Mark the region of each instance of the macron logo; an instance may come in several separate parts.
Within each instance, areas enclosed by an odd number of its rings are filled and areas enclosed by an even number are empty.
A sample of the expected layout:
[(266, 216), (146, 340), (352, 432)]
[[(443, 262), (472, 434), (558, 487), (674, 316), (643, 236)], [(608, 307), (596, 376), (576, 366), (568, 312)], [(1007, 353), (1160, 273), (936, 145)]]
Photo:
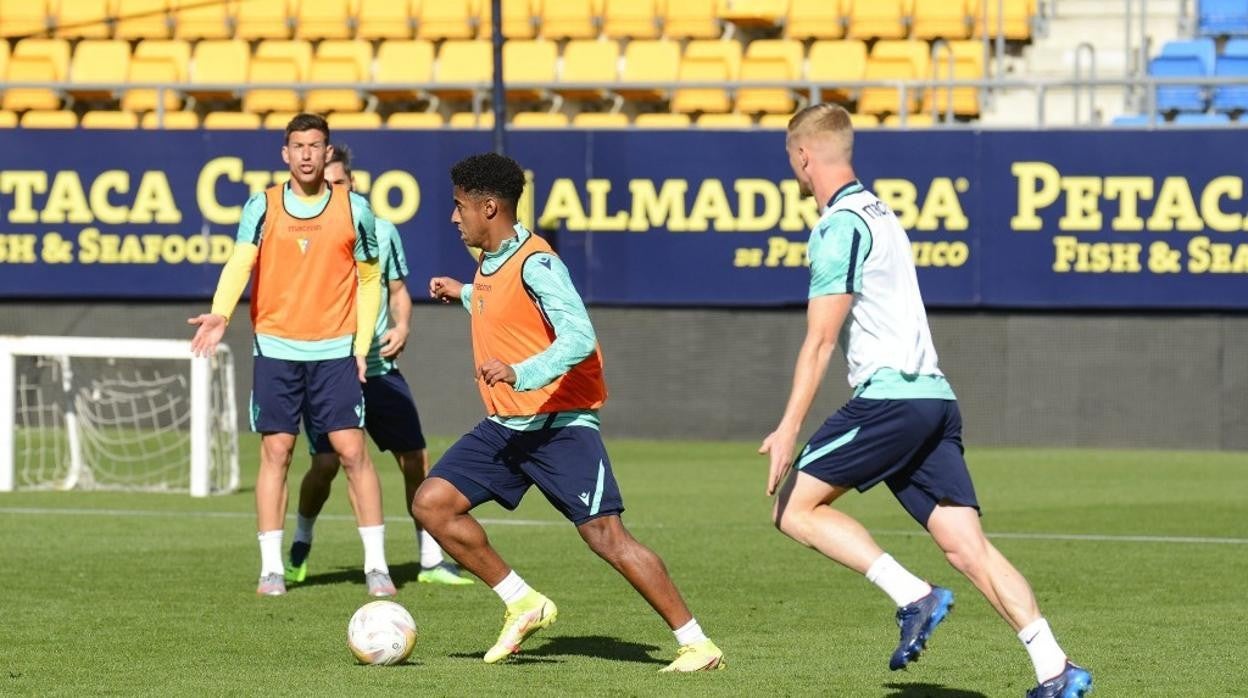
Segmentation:
[(577, 496), (584, 505), (588, 506), (589, 502), (589, 492), (582, 492)]
[(548, 257), (544, 257), (539, 259), (539, 263), (546, 267), (549, 271), (552, 267), (552, 260)]

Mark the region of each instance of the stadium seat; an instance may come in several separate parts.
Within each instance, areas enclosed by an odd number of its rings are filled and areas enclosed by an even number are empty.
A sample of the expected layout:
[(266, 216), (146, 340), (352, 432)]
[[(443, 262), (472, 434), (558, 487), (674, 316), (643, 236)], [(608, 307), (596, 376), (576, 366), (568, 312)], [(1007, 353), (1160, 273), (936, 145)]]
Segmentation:
[(356, 33), (357, 38), (369, 40), (380, 39), (409, 39), (414, 35), (410, 0), (359, 0)]
[[(250, 49), (247, 43), (241, 40), (207, 40), (198, 42), (194, 47), (191, 72), (189, 81), (192, 85), (201, 84), (243, 83), (247, 81), (250, 58)], [(234, 89), (210, 88), (203, 89), (192, 86), (187, 93), (199, 99), (231, 99), (234, 94)]]
[[(504, 75), (508, 82), (530, 82), (551, 84), (555, 82), (558, 54), (555, 42), (546, 40), (512, 40), (504, 43), (503, 50)], [(507, 100), (515, 102), (532, 102), (548, 98), (549, 94), (545, 88), (508, 88), (506, 94)]]
[(822, 95), (812, 95), (812, 101), (847, 101), (852, 97), (846, 89), (831, 89), (827, 87), (841, 82), (862, 80), (865, 76), (867, 59), (867, 48), (865, 43), (859, 40), (838, 40), (817, 41), (811, 46), (807, 62), (807, 80), (816, 85), (823, 86)]
[(351, 0), (303, 0), (298, 5), (295, 21), (295, 36), (306, 39), (346, 39), (351, 37)]
[[(941, 52), (932, 57), (931, 77), (935, 80), (944, 80), (949, 78), (950, 61), (952, 61), (953, 79), (958, 80), (980, 79), (984, 77), (982, 46), (976, 41), (949, 42), (950, 53)], [(925, 90), (923, 106), (920, 111), (929, 112), (934, 108), (940, 113), (945, 112), (947, 107), (955, 114), (962, 116), (973, 116), (979, 114), (979, 90), (973, 87), (957, 87), (949, 88), (931, 87)]]
[(450, 40), (442, 43), (434, 73), (434, 87), (431, 91), (442, 99), (459, 100), (470, 100), (475, 90), (465, 87), (442, 87), (436, 86), (457, 83), (489, 84), (492, 78), (493, 62), (491, 42), (482, 40)]
[(185, 81), (189, 73), (189, 66), (192, 50), (190, 43), (179, 39), (171, 40), (143, 40), (136, 45), (133, 54), (133, 59), (167, 60), (174, 68), (176, 76), (176, 81)]
[[(44, 88), (10, 88), (5, 89), (0, 104), (3, 109), (12, 111), (39, 110), (58, 110), (61, 105), (61, 98), (55, 90)], [(58, 80), (53, 62), (47, 56), (21, 56), (15, 55), (8, 62), (5, 82), (54, 82)]]
[(136, 114), (127, 111), (97, 110), (85, 112), (81, 119), (80, 126), (85, 129), (100, 129), (131, 130), (139, 128), (139, 120)]
[(48, 0), (0, 0), (0, 37), (14, 37), (38, 35), (47, 31), (48, 27)]
[(630, 125), (627, 115), (620, 113), (596, 112), (583, 112), (573, 116), (572, 125), (577, 128), (596, 129), (607, 129), (626, 128)]
[[(304, 110), (312, 113), (349, 112), (361, 111), (363, 104), (359, 91), (353, 88), (323, 88), (307, 90)], [(316, 57), (311, 65), (309, 77), (305, 82), (310, 84), (325, 83), (359, 83), (366, 77), (360, 75), (357, 62), (350, 58), (330, 58)]]
[(194, 0), (173, 0), (171, 7), (171, 15), (174, 21), (174, 37), (188, 40), (211, 39), (225, 39), (231, 37), (231, 27), (235, 9), (235, 0), (219, 2), (201, 2)]
[(659, 37), (660, 33), (658, 6), (657, 0), (606, 0), (603, 16), (603, 34), (609, 39), (654, 39)]
[(720, 60), (725, 66), (728, 80), (735, 80), (739, 74), (742, 57), (742, 44), (735, 41), (709, 40), (692, 40), (687, 43), (683, 53), (682, 60)]
[(416, 27), (416, 38), (431, 39), (471, 39), (476, 33), (477, 12), (472, 0), (416, 0), (413, 6), (413, 14), (418, 13)]
[(268, 40), (260, 41), (253, 52), (253, 61), (257, 59), (284, 59), (292, 62), (297, 70), (298, 80), (309, 74), (313, 53), (312, 45), (308, 40), (296, 39), (294, 40)]
[[(288, 13), (288, 0), (238, 0), (236, 19), (235, 38), (247, 40), (268, 39), (286, 39), (292, 36)], [(315, 0), (315, 2), (324, 3), (330, 0)]]
[(784, 37), (792, 39), (839, 39), (845, 35), (845, 0), (790, 0), (788, 13), (785, 18)]
[(361, 82), (370, 82), (373, 68), (373, 51), (372, 46), (369, 42), (360, 40), (324, 40), (317, 45), (316, 58), (327, 59), (340, 59), (354, 61)]
[[(1163, 48), (1162, 54), (1149, 61), (1148, 72), (1151, 77), (1203, 77), (1214, 73), (1215, 50), (1213, 41), (1208, 39), (1168, 42)], [(1156, 90), (1156, 106), (1161, 111), (1204, 111), (1206, 107), (1205, 87), (1197, 85), (1158, 86)]]
[(855, 113), (851, 113), (850, 116), (851, 127), (854, 129), (875, 128), (880, 126), (880, 120), (874, 115)]
[[(735, 111), (746, 114), (760, 113), (779, 114), (791, 114), (796, 106), (793, 90), (787, 87), (775, 88), (743, 87), (738, 89), (736, 96)], [(792, 64), (783, 58), (771, 56), (747, 56), (742, 63), (740, 78), (741, 83), (772, 80), (781, 81), (794, 80), (799, 76), (794, 73)]]
[(801, 42), (793, 39), (775, 39), (769, 40), (760, 39), (749, 42), (746, 48), (745, 58), (778, 58), (787, 62), (794, 79), (800, 78), (802, 73), (804, 58), (804, 50)]
[(963, 39), (969, 36), (971, 26), (967, 0), (914, 0), (912, 20), (912, 36), (917, 39), (932, 39), (936, 38)]
[(261, 119), (259, 115), (253, 113), (229, 111), (210, 112), (203, 120), (202, 127), (209, 130), (256, 130), (261, 128)]
[[(1149, 126), (1150, 118), (1147, 114), (1124, 114), (1114, 117), (1111, 123), (1114, 127), (1145, 127)], [(1157, 123), (1162, 123), (1159, 118)]]
[(1161, 56), (1191, 56), (1200, 60), (1203, 66), (1205, 74), (1213, 74), (1217, 53), (1216, 44), (1213, 39), (1206, 38), (1170, 41), (1163, 45)]
[(618, 41), (572, 40), (564, 48), (562, 64), (559, 81), (563, 83), (578, 83), (595, 86), (582, 88), (569, 88), (557, 87), (556, 92), (569, 99), (598, 100), (606, 98), (606, 90), (598, 85), (608, 85), (617, 82), (620, 45)]
[(1173, 124), (1181, 126), (1214, 126), (1229, 125), (1231, 121), (1228, 114), (1216, 113), (1181, 113), (1176, 116)]
[(18, 116), (15, 112), (9, 111), (0, 111), (0, 128), (14, 128), (18, 126)]
[(558, 112), (519, 112), (512, 117), (511, 126), (518, 128), (547, 129), (563, 129), (569, 125), (569, 119), (565, 114)]
[[(537, 34), (538, 19), (535, 9), (540, 0), (503, 0), (502, 5), (503, 12), (502, 33), (508, 39), (533, 39)], [(492, 3), (488, 0), (481, 0), (480, 13), (477, 25), (477, 39), (492, 40)]]
[(331, 131), (348, 130), (373, 130), (381, 128), (382, 122), (381, 115), (374, 112), (336, 112), (328, 115), (327, 120)]
[[(1248, 77), (1248, 40), (1232, 40), (1225, 44), (1222, 55), (1218, 57), (1215, 67), (1215, 75), (1219, 77)], [(1248, 85), (1229, 85), (1215, 87), (1212, 106), (1219, 111), (1231, 111), (1248, 110)]]
[[(598, 31), (595, 19), (595, 12), (592, 0), (560, 0), (554, 2), (548, 1), (541, 4), (541, 36), (547, 39), (585, 39), (597, 36)], [(676, 0), (681, 3), (686, 0)]]
[(1242, 0), (1199, 0), (1199, 15), (1198, 24), (1200, 34), (1207, 36), (1218, 36), (1222, 35), (1241, 36), (1248, 35), (1248, 4)]
[(7, 68), (11, 50), (8, 41), (0, 41), (0, 76), (7, 74)]
[(761, 29), (765, 31), (775, 28), (784, 20), (789, 8), (789, 0), (721, 0), (718, 12), (720, 19), (738, 26), (749, 29)]
[(758, 128), (769, 130), (787, 130), (787, 126), (793, 115), (791, 114), (762, 114), (757, 124)]
[[(867, 114), (895, 113), (902, 109), (911, 112), (916, 110), (918, 96), (913, 88), (907, 89), (905, 104), (900, 103), (900, 92), (899, 88), (883, 87), (867, 87), (862, 89), (858, 102), (858, 111)], [(892, 57), (888, 58), (869, 58), (863, 79), (868, 81), (885, 80), (912, 80), (916, 78), (913, 63), (907, 58)]]
[(41, 129), (72, 129), (76, 127), (78, 122), (77, 116), (74, 112), (66, 110), (31, 110), (24, 113), (19, 121), (22, 128)]
[[(973, 36), (977, 38), (987, 35), (992, 37), (997, 35), (999, 23), (1005, 39), (1023, 41), (1031, 39), (1031, 19), (1035, 14), (1035, 0), (1004, 0), (1004, 7), (998, 15), (1000, 0), (970, 0), (968, 8), (972, 15), (975, 29)], [(987, 11), (987, 24), (984, 23), (985, 7)]]
[[(242, 111), (257, 113), (265, 113), (273, 111), (298, 111), (300, 107), (300, 99), (294, 89), (268, 88), (248, 88), (242, 99)], [(284, 57), (256, 57), (250, 59), (249, 68), (248, 83), (298, 83), (300, 79), (299, 68), (292, 59)]]
[(114, 37), (118, 39), (164, 39), (171, 36), (172, 26), (168, 12), (170, 0), (116, 0), (114, 7), (115, 18)]
[(687, 114), (679, 113), (644, 113), (638, 115), (634, 121), (634, 125), (639, 128), (670, 129), (683, 129), (690, 126), (691, 120)]
[(721, 129), (750, 129), (754, 126), (751, 118), (745, 114), (739, 113), (709, 113), (698, 117), (697, 124), (698, 128)]
[(190, 130), (199, 128), (200, 124), (198, 115), (193, 112), (183, 111), (168, 111), (163, 116), (163, 120), (156, 112), (152, 111), (144, 115), (141, 121), (142, 129)]
[(458, 112), (452, 114), (447, 124), (450, 128), (463, 129), (486, 129), (493, 128), (494, 124), (494, 116), (492, 111), (484, 111), (479, 114), (471, 112)]
[[(710, 112), (728, 112), (731, 106), (727, 91), (722, 88), (681, 88), (674, 92), (671, 99), (671, 111), (679, 113)], [(680, 63), (679, 82), (727, 82), (730, 78), (728, 65), (721, 58), (686, 58)]]
[(375, 82), (386, 86), (386, 89), (378, 89), (374, 94), (379, 100), (388, 102), (399, 101), (410, 101), (420, 98), (422, 91), (412, 87), (413, 84), (426, 84), (432, 82), (434, 65), (434, 48), (432, 42), (425, 40), (389, 40), (381, 43), (377, 56)]
[(109, 99), (115, 91), (113, 88), (92, 88), (90, 84), (121, 83), (126, 82), (130, 57), (130, 45), (125, 41), (117, 40), (88, 39), (79, 42), (74, 52), (69, 71), (68, 81), (74, 84), (67, 92), (76, 99), (91, 100)]
[[(168, 83), (173, 84), (181, 81), (183, 77), (178, 74), (177, 68), (171, 59), (160, 57), (142, 57), (137, 55), (129, 61), (126, 83)], [(159, 97), (157, 89), (140, 88), (125, 90), (120, 105), (122, 110), (140, 113), (153, 110), (157, 107)], [(168, 111), (181, 110), (183, 100), (177, 89), (166, 89), (164, 93), (164, 108)]]
[(55, 28), (54, 35), (58, 37), (75, 39), (82, 38), (107, 38), (111, 36), (112, 29), (108, 21), (109, 15), (109, 0), (53, 0), (50, 10), (52, 23)]
[[(639, 83), (676, 82), (679, 75), (680, 51), (678, 42), (663, 40), (638, 40), (629, 42), (625, 49), (624, 62), (620, 78), (621, 84)], [(617, 92), (627, 99), (638, 101), (660, 101), (667, 98), (667, 89), (648, 87), (621, 87)]]
[(264, 116), (261, 127), (266, 130), (284, 130), (289, 123), (300, 112), (286, 111), (272, 112)]
[(930, 76), (930, 46), (926, 41), (910, 40), (880, 40), (875, 43), (871, 50), (870, 59), (886, 59), (899, 58), (909, 60), (913, 66), (915, 77), (926, 78)]
[[(907, 114), (904, 128), (922, 128), (931, 127), (935, 124), (931, 114), (921, 113), (914, 113), (912, 114)], [(899, 128), (903, 127), (900, 115), (896, 114), (889, 114), (881, 124), (886, 127)]]
[(905, 22), (906, 10), (906, 0), (859, 0), (852, 3), (848, 21), (847, 37), (858, 38), (900, 39), (905, 37), (907, 30)]
[(387, 128), (394, 129), (440, 129), (445, 125), (442, 116), (436, 112), (399, 112), (391, 115), (386, 123)]
[(670, 39), (703, 39), (718, 38), (722, 31), (720, 21), (717, 14), (717, 0), (667, 0), (663, 18), (664, 36)]
[(12, 50), (12, 58), (44, 57), (52, 64), (54, 79), (58, 81), (65, 80), (68, 76), (71, 53), (70, 45), (67, 40), (58, 38), (47, 39), (41, 38), (26, 38), (18, 41)]

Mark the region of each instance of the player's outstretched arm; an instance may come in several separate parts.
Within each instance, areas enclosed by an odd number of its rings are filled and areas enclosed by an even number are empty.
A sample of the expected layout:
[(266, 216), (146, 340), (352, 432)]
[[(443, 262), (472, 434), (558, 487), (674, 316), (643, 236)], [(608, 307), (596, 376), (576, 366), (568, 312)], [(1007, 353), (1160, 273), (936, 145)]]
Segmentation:
[(409, 333), (409, 324), (412, 306), (411, 298), (405, 283), (402, 279), (388, 281), (388, 287), (390, 296), (388, 309), (391, 327), (381, 336), (380, 355), (386, 358), (395, 358), (404, 350)]
[(429, 293), (431, 298), (447, 303), (453, 301), (462, 301), (463, 297), (471, 294), (471, 287), (449, 277), (432, 277), (429, 283)]
[(210, 356), (214, 354), (224, 334), (226, 327), (249, 280), (258, 255), (258, 245), (248, 243), (238, 242), (222, 270), (214, 296), (211, 311), (188, 319), (188, 324), (198, 327), (190, 345), (195, 356)]

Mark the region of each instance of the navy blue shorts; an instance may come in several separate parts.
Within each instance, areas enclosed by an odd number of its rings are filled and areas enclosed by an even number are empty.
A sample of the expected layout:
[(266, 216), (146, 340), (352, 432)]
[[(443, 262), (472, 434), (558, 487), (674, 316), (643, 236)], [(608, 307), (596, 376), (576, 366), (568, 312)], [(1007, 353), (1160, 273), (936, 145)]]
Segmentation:
[(486, 419), (457, 441), (434, 466), (429, 476), (446, 479), (468, 499), (472, 507), (493, 500), (509, 510), (515, 509), (530, 486), (535, 485), (555, 508), (577, 526), (599, 517), (623, 513), (622, 498), (599, 431), (589, 427), (574, 426), (526, 431), (513, 430)]
[(809, 441), (796, 462), (797, 469), (831, 485), (866, 490), (884, 481), (908, 513), (924, 527), (937, 504), (943, 501), (980, 510), (963, 453), (961, 416), (956, 400), (924, 399), (887, 400), (855, 398), (830, 417)]
[(323, 433), (351, 428), (361, 428), (364, 423), (364, 399), (354, 357), (314, 361), (295, 361), (255, 355), (250, 409), (252, 430), (261, 433), (279, 433), (298, 434), (304, 417), (316, 432)]
[[(417, 409), (408, 385), (397, 368), (385, 374), (368, 377), (363, 387), (363, 392), (366, 409), (364, 427), (380, 450), (401, 453), (423, 450), (426, 446)], [(335, 453), (327, 434), (315, 431), (305, 419), (305, 428), (307, 432), (311, 451), (315, 454), (326, 454)]]

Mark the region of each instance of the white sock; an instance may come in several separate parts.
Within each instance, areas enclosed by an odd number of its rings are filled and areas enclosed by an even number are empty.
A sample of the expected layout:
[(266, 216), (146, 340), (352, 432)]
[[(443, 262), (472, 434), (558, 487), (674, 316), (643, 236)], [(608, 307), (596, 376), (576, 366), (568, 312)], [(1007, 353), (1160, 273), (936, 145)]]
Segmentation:
[(442, 550), (436, 540), (426, 531), (422, 529), (419, 533), (420, 549), (420, 566), (423, 568), (432, 568), (442, 563), (444, 559)]
[(528, 594), (532, 589), (513, 569), (501, 582), (493, 587), (493, 589), (504, 603), (509, 605), (518, 601)]
[(691, 618), (687, 623), (678, 628), (673, 631), (677, 642), (681, 647), (699, 642), (703, 642), (708, 639), (695, 618)]
[(1043, 682), (1056, 676), (1062, 672), (1067, 660), (1067, 656), (1057, 643), (1049, 625), (1044, 618), (1040, 618), (1019, 631), (1018, 636), (1023, 643), (1033, 664), (1038, 682)]
[(257, 537), (259, 542), (261, 554), (261, 576), (284, 573), (284, 567), (282, 559), (282, 546), (283, 530), (259, 532)]
[(313, 539), (313, 529), (316, 521), (316, 517), (306, 518), (300, 514), (297, 514), (297, 524), (294, 536), (294, 541), (310, 544)]
[(384, 534), (385, 526), (383, 524), (374, 526), (359, 527), (358, 531), (364, 547), (364, 572), (379, 571), (389, 574), (384, 548)]
[(915, 576), (903, 567), (890, 555), (886, 553), (875, 560), (866, 572), (866, 578), (885, 592), (899, 608), (921, 599), (932, 591), (931, 585)]

